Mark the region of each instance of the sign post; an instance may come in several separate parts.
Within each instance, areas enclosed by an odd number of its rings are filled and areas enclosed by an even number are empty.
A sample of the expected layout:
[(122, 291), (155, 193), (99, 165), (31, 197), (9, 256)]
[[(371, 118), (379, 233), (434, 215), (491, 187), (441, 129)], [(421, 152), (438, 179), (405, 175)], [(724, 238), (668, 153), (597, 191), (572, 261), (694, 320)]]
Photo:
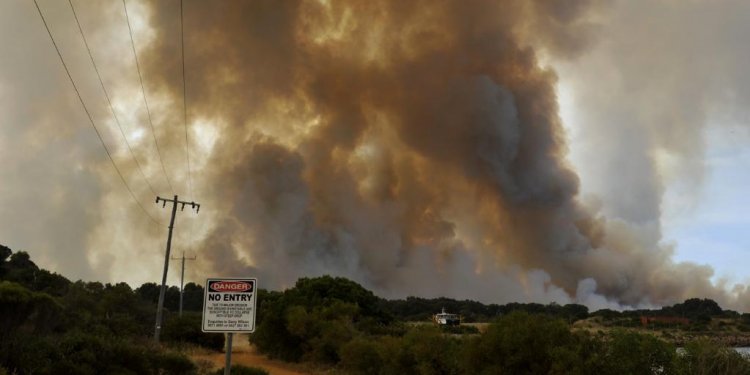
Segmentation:
[(227, 333), (225, 375), (230, 374), (233, 333), (238, 332), (254, 332), (255, 328), (256, 296), (257, 278), (208, 278), (205, 285), (202, 326), (202, 332)]

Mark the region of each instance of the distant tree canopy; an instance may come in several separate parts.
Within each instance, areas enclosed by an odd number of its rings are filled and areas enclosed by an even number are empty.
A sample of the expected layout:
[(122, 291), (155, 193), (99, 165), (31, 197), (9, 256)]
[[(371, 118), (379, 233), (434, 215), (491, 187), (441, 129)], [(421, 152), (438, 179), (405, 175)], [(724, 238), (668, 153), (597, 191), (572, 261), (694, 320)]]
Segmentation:
[[(203, 287), (192, 282), (188, 282), (183, 289), (183, 310), (188, 311), (202, 311), (203, 303), (204, 291)], [(147, 282), (136, 288), (135, 292), (142, 300), (157, 304), (160, 292), (160, 285), (153, 282)], [(179, 311), (179, 297), (180, 292), (178, 286), (170, 286), (165, 290), (164, 306), (167, 310), (174, 311)]]
[(695, 319), (706, 316), (708, 317), (721, 316), (724, 312), (720, 306), (715, 301), (708, 299), (691, 298), (681, 303), (676, 304), (670, 307), (666, 307), (661, 309), (662, 312)]
[(601, 317), (606, 320), (627, 319), (636, 319), (642, 316), (671, 317), (687, 318), (694, 323), (704, 324), (716, 317), (740, 317), (739, 313), (729, 310), (723, 310), (715, 301), (708, 299), (691, 298), (683, 302), (653, 310), (638, 310), (616, 311), (608, 309), (598, 310), (589, 315)]
[(444, 308), (447, 312), (460, 314), (464, 322), (486, 322), (491, 321), (502, 315), (515, 311), (522, 311), (535, 314), (545, 314), (563, 319), (569, 322), (588, 318), (588, 309), (585, 305), (575, 304), (560, 305), (555, 303), (546, 305), (535, 303), (511, 303), (504, 305), (492, 304), (486, 305), (477, 301), (467, 300), (457, 300), (445, 297), (432, 299), (428, 299), (416, 297), (408, 297), (404, 300), (381, 300), (380, 303), (383, 309), (399, 319), (410, 321), (421, 321), (430, 320), (432, 315), (439, 312)]

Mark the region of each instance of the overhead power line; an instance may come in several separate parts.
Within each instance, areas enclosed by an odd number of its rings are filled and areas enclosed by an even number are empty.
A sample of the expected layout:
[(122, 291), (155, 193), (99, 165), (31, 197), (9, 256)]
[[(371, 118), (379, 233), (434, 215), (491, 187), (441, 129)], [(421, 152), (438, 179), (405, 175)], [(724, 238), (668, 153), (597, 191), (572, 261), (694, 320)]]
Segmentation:
[(143, 171), (142, 167), (135, 154), (121, 125), (121, 123), (114, 108), (109, 94), (104, 84), (101, 76), (88, 43), (74, 7), (72, 0), (68, 0), (81, 36), (88, 53), (89, 57), (98, 79), (103, 92), (106, 98), (108, 105), (115, 120), (115, 122), (127, 146), (129, 153), (135, 162), (142, 177), (154, 195), (158, 195)]
[(149, 218), (153, 223), (160, 224), (144, 207), (137, 198), (125, 179), (122, 173), (116, 164), (109, 149), (106, 145), (98, 129), (95, 124), (91, 115), (83, 100), (81, 95), (64, 60), (42, 12), (36, 0), (33, 0), (45, 27), (67, 75), (87, 116), (89, 121), (102, 145), (110, 161), (121, 180), (133, 199), (141, 209)]
[(188, 177), (188, 190), (191, 198), (193, 198), (192, 183), (190, 160), (189, 144), (187, 124), (187, 112), (186, 91), (185, 68), (184, 28), (183, 25), (184, 21), (183, 12), (183, 0), (180, 0), (180, 26), (181, 38), (182, 70), (183, 92), (183, 113), (185, 133), (185, 141), (187, 165)]
[(174, 195), (174, 189), (170, 180), (164, 164), (159, 145), (157, 139), (146, 95), (138, 58), (134, 42), (133, 34), (129, 18), (129, 14), (127, 9), (126, 0), (122, 0), (125, 12), (131, 43), (131, 45), (138, 73), (144, 103), (148, 116), (149, 123), (151, 128), (154, 142), (155, 143), (161, 166), (163, 172), (170, 189)]

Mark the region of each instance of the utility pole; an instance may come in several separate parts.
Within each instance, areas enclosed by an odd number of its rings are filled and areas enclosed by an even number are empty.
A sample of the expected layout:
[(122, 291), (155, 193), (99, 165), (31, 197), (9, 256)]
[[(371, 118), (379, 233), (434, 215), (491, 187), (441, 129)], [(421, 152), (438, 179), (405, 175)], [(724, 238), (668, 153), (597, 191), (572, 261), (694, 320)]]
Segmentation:
[(180, 288), (179, 311), (179, 316), (182, 317), (183, 305), (183, 296), (184, 278), (185, 264), (185, 260), (195, 260), (196, 258), (195, 256), (191, 257), (185, 257), (185, 253), (183, 250), (182, 255), (182, 257), (178, 258), (173, 258), (171, 259), (176, 260), (181, 259), (181, 271)]
[(170, 257), (171, 243), (174, 224), (178, 204), (181, 204), (181, 211), (184, 210), (185, 206), (190, 205), (192, 209), (196, 209), (196, 214), (199, 212), (200, 204), (193, 202), (189, 202), (179, 201), (176, 194), (173, 199), (167, 199), (157, 196), (156, 201), (157, 204), (163, 201), (163, 207), (165, 207), (168, 201), (173, 204), (171, 218), (169, 227), (165, 258), (162, 281), (160, 291), (157, 308), (155, 328), (154, 338), (156, 343), (159, 343), (162, 319), (162, 314), (166, 285), (166, 281)]

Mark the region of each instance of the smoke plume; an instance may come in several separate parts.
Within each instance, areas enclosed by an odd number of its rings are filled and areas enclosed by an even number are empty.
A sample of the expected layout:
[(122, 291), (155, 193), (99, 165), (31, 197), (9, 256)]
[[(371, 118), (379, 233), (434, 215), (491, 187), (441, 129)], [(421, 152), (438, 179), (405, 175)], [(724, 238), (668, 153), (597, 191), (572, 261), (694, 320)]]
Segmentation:
[[(710, 283), (711, 270), (706, 267), (671, 262), (671, 250), (659, 245), (659, 234), (624, 219), (608, 220), (579, 200), (579, 179), (566, 161), (565, 136), (558, 113), (555, 72), (540, 66), (537, 49), (561, 56), (575, 56), (587, 47), (597, 26), (588, 20), (599, 5), (584, 1), (578, 2), (392, 1), (353, 3), (337, 1), (186, 3), (184, 20), (190, 118), (203, 118), (218, 130), (201, 175), (217, 217), (201, 246), (216, 269), (258, 274), (272, 287), (288, 285), (300, 276), (333, 273), (350, 277), (387, 295), (454, 293), (484, 299), (519, 298), (496, 292), (515, 287), (534, 298), (571, 299), (597, 294), (621, 304), (640, 305), (668, 303), (693, 294), (716, 296), (721, 293)], [(183, 86), (174, 71), (180, 62), (177, 11), (173, 3), (154, 3), (150, 20), (158, 32), (147, 59), (147, 75), (164, 78), (151, 89), (168, 92), (179, 102)]]
[[(200, 256), (192, 275), (258, 276), (264, 288), (289, 287), (298, 277), (331, 274), (349, 277), (387, 297), (443, 295), (492, 301), (579, 302), (597, 308), (663, 305), (694, 296), (714, 298), (725, 306), (740, 308), (747, 289), (713, 285), (711, 267), (672, 261), (672, 248), (662, 243), (659, 224), (662, 185), (649, 151), (669, 136), (649, 136), (629, 126), (616, 126), (621, 140), (607, 138), (619, 157), (634, 149), (621, 172), (637, 171), (642, 174), (611, 188), (612, 195), (630, 183), (643, 194), (625, 194), (614, 206), (581, 197), (579, 176), (568, 161), (567, 136), (559, 115), (556, 72), (539, 61), (553, 58), (574, 65), (598, 44), (601, 14), (611, 6), (595, 0), (560, 1), (392, 0), (354, 2), (335, 0), (281, 1), (184, 1), (185, 86), (183, 90), (179, 1), (132, 2), (133, 13), (145, 20), (135, 35), (141, 46), (141, 67), (154, 113), (158, 139), (172, 182), (182, 198), (201, 202), (200, 220), (178, 217), (178, 245)], [(158, 260), (163, 233), (147, 227), (137, 207), (117, 213), (117, 198), (96, 190), (91, 196), (105, 214), (81, 247), (102, 245)], [(167, 190), (153, 145), (146, 136), (135, 142), (149, 176), (164, 197)], [(189, 127), (192, 176), (181, 170), (184, 161), (183, 91)], [(100, 157), (93, 175), (106, 193), (117, 189), (117, 180), (103, 176), (108, 167)], [(91, 267), (113, 269), (116, 255), (104, 251), (88, 254)], [(129, 85), (118, 90), (121, 103), (140, 105), (140, 92)], [(133, 73), (133, 65), (115, 54), (113, 71)], [(128, 177), (137, 176), (134, 163), (119, 153)], [(102, 6), (108, 18), (122, 22), (116, 6)], [(111, 24), (101, 21), (85, 23), (94, 30), (111, 30)], [(135, 111), (132, 120), (143, 124), (146, 112)], [(94, 223), (99, 216), (88, 211), (84, 219)], [(138, 186), (137, 196), (149, 196), (147, 188)], [(138, 233), (140, 243), (127, 240)], [(194, 191), (185, 188), (192, 177)], [(629, 122), (627, 114), (616, 121)], [(677, 114), (692, 119), (693, 113)]]

